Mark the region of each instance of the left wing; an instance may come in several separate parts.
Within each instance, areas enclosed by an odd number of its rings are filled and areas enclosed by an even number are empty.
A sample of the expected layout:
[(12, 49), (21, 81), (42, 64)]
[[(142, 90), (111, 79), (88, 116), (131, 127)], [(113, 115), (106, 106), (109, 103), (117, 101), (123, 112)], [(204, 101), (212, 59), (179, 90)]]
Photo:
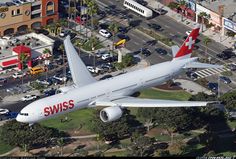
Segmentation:
[(126, 97), (124, 98), (117, 99), (111, 100), (99, 100), (94, 103), (97, 106), (112, 106), (131, 107), (194, 107), (205, 106), (210, 103), (215, 103), (213, 102), (193, 101), (184, 101), (166, 100), (150, 99), (138, 98), (130, 97)]

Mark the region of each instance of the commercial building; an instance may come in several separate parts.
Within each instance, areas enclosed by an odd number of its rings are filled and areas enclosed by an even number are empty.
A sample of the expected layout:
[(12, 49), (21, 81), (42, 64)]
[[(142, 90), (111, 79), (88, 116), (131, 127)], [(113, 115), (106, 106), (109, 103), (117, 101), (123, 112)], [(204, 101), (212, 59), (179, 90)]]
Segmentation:
[(0, 3), (0, 36), (17, 33), (24, 32), (25, 32), (30, 29), (36, 28), (50, 24), (58, 20), (58, 0), (1, 0)]
[[(7, 39), (0, 39), (0, 73), (4, 73), (5, 72), (13, 69), (17, 70), (21, 70), (22, 68), (21, 56), (23, 54), (27, 55), (27, 61), (26, 63), (29, 68), (31, 68), (34, 61), (40, 61), (45, 59), (52, 55), (52, 51), (53, 53), (54, 40), (53, 40), (42, 34), (31, 33), (21, 36), (15, 37), (15, 39), (5, 40)], [(14, 40), (14, 43), (11, 42)]]

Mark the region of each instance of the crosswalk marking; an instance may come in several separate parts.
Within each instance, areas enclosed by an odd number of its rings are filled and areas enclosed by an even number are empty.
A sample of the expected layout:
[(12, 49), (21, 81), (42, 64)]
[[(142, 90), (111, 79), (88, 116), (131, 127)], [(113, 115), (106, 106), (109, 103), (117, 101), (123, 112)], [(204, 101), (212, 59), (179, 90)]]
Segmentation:
[(205, 78), (205, 77), (220, 73), (226, 71), (230, 71), (230, 69), (226, 68), (212, 68), (208, 69), (205, 69), (194, 72), (198, 75), (198, 79), (201, 78)]

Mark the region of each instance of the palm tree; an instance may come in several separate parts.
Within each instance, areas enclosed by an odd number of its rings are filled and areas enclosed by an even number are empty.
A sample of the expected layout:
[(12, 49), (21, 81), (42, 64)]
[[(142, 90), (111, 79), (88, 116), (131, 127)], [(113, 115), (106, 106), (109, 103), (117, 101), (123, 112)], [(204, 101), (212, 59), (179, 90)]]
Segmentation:
[[(65, 63), (65, 59), (64, 55), (65, 51), (64, 44), (62, 44), (59, 46), (59, 50), (63, 51), (62, 52), (62, 54), (63, 58), (62, 56), (63, 62), (63, 72), (65, 78), (66, 75), (66, 70)], [(65, 82), (67, 82), (63, 80), (64, 85), (65, 87)]]
[[(98, 6), (96, 2), (94, 1), (96, 0), (84, 0), (84, 2), (87, 6), (88, 8), (87, 13), (87, 17), (89, 13), (90, 17), (91, 17), (91, 24), (92, 30), (93, 28), (94, 24), (93, 26), (94, 18), (94, 14), (96, 14), (98, 10)], [(86, 38), (87, 36), (87, 28), (86, 30)], [(93, 29), (91, 32), (91, 34), (93, 33)], [(86, 24), (87, 26), (87, 22), (86, 20)], [(89, 17), (85, 18), (88, 19), (88, 18)], [(92, 36), (94, 35), (92, 35), (90, 35)]]
[(112, 52), (114, 49), (114, 41), (115, 35), (118, 31), (118, 27), (117, 23), (111, 23), (109, 26), (109, 30), (113, 31), (112, 32), (113, 39), (112, 42), (113, 40), (112, 45)]
[(210, 17), (210, 15), (205, 12), (200, 12), (198, 16), (201, 18), (202, 27), (202, 31), (203, 31), (203, 27), (204, 21), (205, 19), (209, 19)]
[(206, 36), (203, 40), (205, 47), (205, 51), (207, 54), (207, 47), (208, 45), (211, 41), (211, 39), (207, 37)]
[(63, 149), (65, 142), (64, 144), (64, 139), (62, 138), (60, 138), (57, 140), (57, 144), (60, 148), (60, 156), (64, 155), (63, 154)]
[[(21, 53), (19, 57), (20, 62), (22, 66), (22, 70), (24, 70), (25, 61), (26, 63), (29, 59), (29, 57), (27, 53)], [(23, 83), (23, 75), (22, 77), (22, 85)]]
[[(181, 7), (183, 6), (188, 7), (185, 5), (187, 5), (186, 1), (182, 0), (181, 0), (178, 5), (178, 9), (181, 9), (181, 21), (183, 21), (183, 13)], [(185, 12), (185, 9), (184, 10)]]

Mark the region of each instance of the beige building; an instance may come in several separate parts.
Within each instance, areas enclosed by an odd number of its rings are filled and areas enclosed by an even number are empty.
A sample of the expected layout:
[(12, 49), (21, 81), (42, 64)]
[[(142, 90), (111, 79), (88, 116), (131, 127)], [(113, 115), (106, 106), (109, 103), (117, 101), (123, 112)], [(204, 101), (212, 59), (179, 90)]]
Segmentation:
[(18, 33), (27, 31), (28, 29), (37, 28), (54, 22), (58, 20), (58, 0), (6, 0), (1, 0), (0, 3), (0, 36), (2, 36), (10, 34)]

